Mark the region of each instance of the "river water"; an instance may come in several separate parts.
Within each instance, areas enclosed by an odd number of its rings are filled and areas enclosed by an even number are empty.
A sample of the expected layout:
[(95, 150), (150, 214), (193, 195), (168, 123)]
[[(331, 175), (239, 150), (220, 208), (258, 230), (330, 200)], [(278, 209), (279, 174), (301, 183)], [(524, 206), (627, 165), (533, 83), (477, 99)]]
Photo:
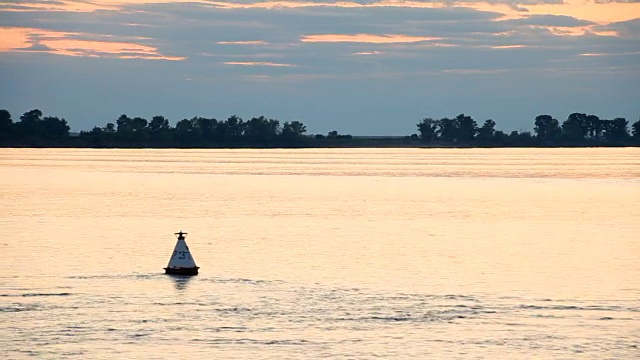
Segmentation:
[[(640, 148), (608, 149), (355, 149), (239, 150), (0, 149), (0, 214), (2, 262), (0, 269), (0, 346), (4, 358), (101, 359), (127, 358), (150, 359), (190, 358), (255, 359), (353, 358), (632, 359), (640, 356)], [(187, 242), (201, 271), (197, 278), (179, 278), (163, 275), (179, 230), (188, 231)]]

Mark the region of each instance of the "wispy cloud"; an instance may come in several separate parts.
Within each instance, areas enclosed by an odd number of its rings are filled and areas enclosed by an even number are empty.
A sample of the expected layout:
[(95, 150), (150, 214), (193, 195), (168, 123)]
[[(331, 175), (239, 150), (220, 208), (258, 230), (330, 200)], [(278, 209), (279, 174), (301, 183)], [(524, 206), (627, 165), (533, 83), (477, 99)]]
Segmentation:
[(0, 36), (3, 40), (0, 44), (0, 52), (41, 52), (67, 56), (82, 57), (103, 57), (125, 59), (135, 58), (153, 60), (168, 60), (173, 61), (186, 59), (184, 57), (162, 55), (156, 47), (130, 42), (107, 40), (98, 39), (102, 37), (110, 38), (110, 36), (103, 36), (92, 34), (54, 31), (31, 28), (14, 28), (0, 28)]
[(363, 56), (378, 55), (383, 53), (380, 51), (363, 51), (365, 52), (360, 52), (352, 53), (352, 55), (361, 56)]
[(528, 47), (525, 45), (519, 44), (515, 44), (513, 45), (503, 45), (493, 46), (490, 48), (495, 49), (516, 49)]
[(593, 26), (568, 27), (556, 26), (545, 26), (539, 28), (544, 28), (551, 32), (553, 35), (560, 36), (573, 36), (594, 35), (612, 37), (618, 36), (618, 33), (615, 31), (608, 30), (600, 31), (596, 30)]
[(256, 66), (277, 67), (293, 67), (297, 65), (283, 63), (267, 62), (262, 62), (240, 61), (227, 61), (229, 62), (224, 62), (225, 65), (229, 65), (250, 66)]
[[(491, 113), (498, 112), (519, 114), (528, 109), (518, 100), (532, 96), (557, 106), (561, 111), (597, 105), (595, 99), (612, 108), (638, 109), (630, 94), (638, 94), (637, 72), (640, 41), (640, 3), (591, 0), (261, 0), (0, 0), (0, 85), (8, 89), (34, 83), (32, 69), (37, 66), (43, 81), (56, 81), (62, 76), (69, 79), (66, 94), (72, 94), (81, 80), (88, 90), (94, 81), (104, 87), (126, 84), (112, 91), (114, 104), (126, 111), (149, 109), (166, 111), (171, 119), (216, 107), (222, 111), (284, 109), (306, 115), (305, 122), (352, 121), (359, 117), (412, 117), (428, 108), (482, 108)], [(35, 94), (55, 100), (49, 93), (32, 91), (32, 97), (0, 88), (0, 93), (18, 109), (30, 102), (41, 104)], [(571, 86), (586, 83), (593, 89), (579, 94)], [(142, 83), (153, 96), (135, 98)], [(347, 120), (339, 117), (356, 107), (359, 111)], [(45, 98), (43, 106), (63, 106)], [(68, 117), (87, 118), (86, 114), (74, 115), (72, 107)], [(515, 99), (494, 105), (499, 97)], [(86, 103), (94, 111), (102, 103)], [(385, 109), (400, 109), (397, 114), (384, 113)], [(114, 110), (111, 105), (95, 119)], [(77, 76), (80, 69), (92, 77)], [(614, 102), (608, 94), (617, 94)]]
[(251, 40), (249, 41), (223, 41), (217, 42), (217, 44), (222, 45), (267, 45), (268, 43), (264, 41), (258, 40)]
[(301, 42), (314, 43), (338, 43), (342, 42), (351, 43), (372, 43), (379, 44), (402, 43), (411, 43), (427, 41), (440, 40), (440, 38), (435, 37), (400, 35), (401, 34), (387, 35), (363, 34), (322, 34), (318, 35), (305, 35), (301, 37)]
[(32, 11), (65, 12), (125, 11), (131, 7), (141, 8), (146, 5), (167, 4), (175, 4), (194, 5), (204, 8), (227, 10), (256, 10), (279, 11), (286, 9), (309, 9), (313, 8), (332, 9), (373, 9), (377, 8), (388, 9), (473, 9), (479, 11), (496, 12), (501, 14), (503, 19), (516, 19), (528, 15), (543, 15), (574, 16), (601, 24), (618, 21), (624, 21), (636, 18), (639, 10), (640, 0), (433, 0), (364, 0), (346, 1), (338, 0), (332, 1), (298, 0), (274, 1), (250, 0), (228, 1), (206, 0), (59, 0), (55, 1), (45, 0), (0, 0), (0, 11), (27, 12)]
[(595, 3), (600, 4), (619, 3), (640, 3), (640, 0), (595, 0)]
[(14, 0), (12, 1), (0, 1), (0, 10), (4, 11), (21, 12), (39, 11), (58, 12), (92, 12), (100, 10), (106, 10), (115, 11), (120, 9), (117, 3), (115, 4), (109, 4), (108, 1), (77, 1), (69, 0), (47, 1), (37, 1), (39, 0), (27, 1)]
[(640, 55), (640, 51), (632, 51), (634, 52), (629, 52), (609, 53), (584, 53), (580, 54), (580, 56), (589, 57), (595, 57), (616, 56), (636, 55)]
[(446, 69), (441, 72), (448, 74), (463, 75), (494, 75), (509, 72), (509, 70), (505, 69)]

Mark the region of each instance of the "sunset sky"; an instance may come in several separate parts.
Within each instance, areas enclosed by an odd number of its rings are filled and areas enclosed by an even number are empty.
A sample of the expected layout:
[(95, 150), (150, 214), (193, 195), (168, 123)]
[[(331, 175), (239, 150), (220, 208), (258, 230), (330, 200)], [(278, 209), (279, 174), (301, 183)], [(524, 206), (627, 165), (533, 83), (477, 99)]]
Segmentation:
[(234, 113), (246, 119), (260, 115), (285, 121), (302, 120), (310, 133), (325, 133), (332, 130), (355, 135), (406, 135), (417, 132), (416, 123), (426, 117), (452, 117), (464, 112), (480, 123), (491, 117), (501, 130), (532, 130), (534, 116), (548, 113), (563, 122), (571, 112), (584, 112), (605, 118), (626, 117), (630, 123), (640, 119), (640, 0), (565, 0), (413, 1), (391, 0), (330, 1), (103, 0), (0, 0), (0, 107), (9, 110), (16, 122), (21, 114), (37, 107), (46, 115), (65, 117), (74, 132), (114, 122), (122, 114), (148, 118), (164, 114), (174, 126), (178, 120), (199, 116), (225, 119)]

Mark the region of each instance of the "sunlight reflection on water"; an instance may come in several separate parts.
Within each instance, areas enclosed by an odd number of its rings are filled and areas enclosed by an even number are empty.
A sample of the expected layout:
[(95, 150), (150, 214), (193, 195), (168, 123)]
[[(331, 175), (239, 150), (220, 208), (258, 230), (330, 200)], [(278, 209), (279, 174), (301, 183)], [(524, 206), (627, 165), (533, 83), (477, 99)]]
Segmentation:
[[(639, 149), (383, 149), (243, 150), (160, 150), (0, 149), (0, 219), (5, 235), (2, 245), (5, 263), (0, 272), (0, 345), (9, 358), (117, 358), (215, 357), (245, 359), (338, 357), (445, 358), (632, 358), (638, 353), (640, 309), (639, 215), (640, 155)], [(181, 229), (190, 232), (187, 241), (202, 274), (193, 278), (168, 277), (162, 274), (175, 240), (171, 234)]]

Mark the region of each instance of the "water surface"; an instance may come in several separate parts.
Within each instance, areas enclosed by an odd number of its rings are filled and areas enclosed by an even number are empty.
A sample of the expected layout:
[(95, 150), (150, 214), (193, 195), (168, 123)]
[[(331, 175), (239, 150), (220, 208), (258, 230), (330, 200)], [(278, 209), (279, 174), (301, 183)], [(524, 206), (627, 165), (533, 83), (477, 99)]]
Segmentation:
[[(0, 269), (0, 346), (9, 358), (132, 358), (213, 357), (229, 359), (342, 358), (637, 358), (640, 350), (640, 149), (320, 149), (298, 150), (178, 150), (0, 149), (0, 219), (4, 265)], [(162, 274), (175, 242), (174, 231), (188, 231), (187, 241), (202, 274), (190, 279), (168, 277)]]

